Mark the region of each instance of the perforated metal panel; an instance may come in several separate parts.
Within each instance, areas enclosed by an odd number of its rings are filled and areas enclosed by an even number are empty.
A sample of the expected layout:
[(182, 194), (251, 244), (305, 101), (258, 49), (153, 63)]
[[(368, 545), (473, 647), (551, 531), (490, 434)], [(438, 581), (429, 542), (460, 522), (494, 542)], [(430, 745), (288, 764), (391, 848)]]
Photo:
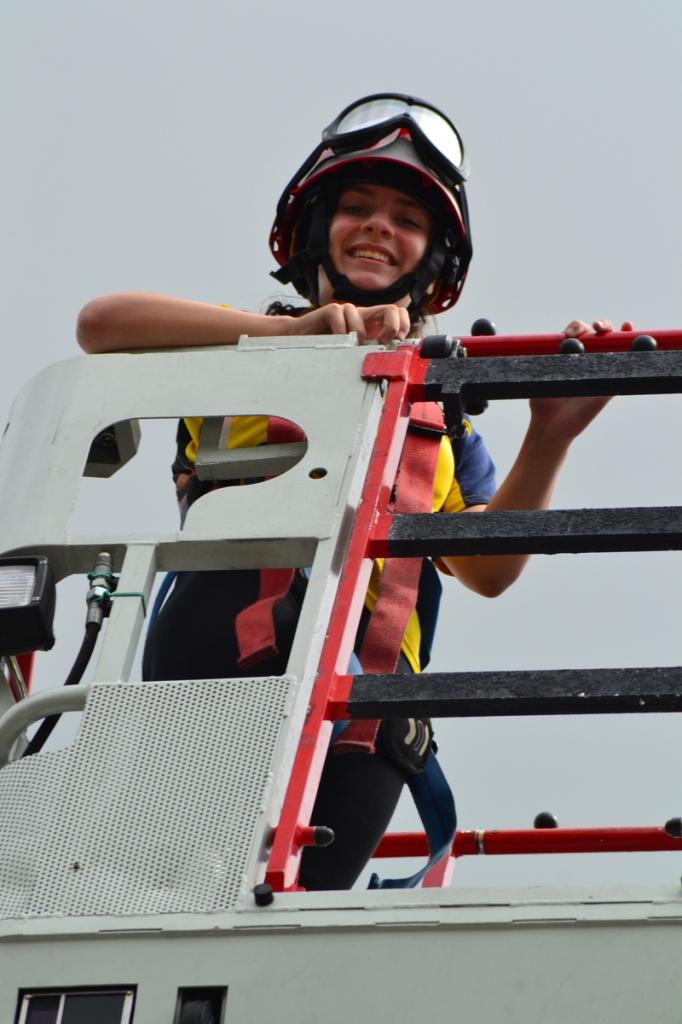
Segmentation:
[(68, 750), (41, 754), (0, 770), (0, 821), (2, 825), (2, 856), (0, 860), (0, 918), (112, 914), (125, 915), (172, 912), (205, 912), (229, 909), (235, 902), (263, 804), (279, 732), (287, 712), (289, 692), (295, 681), (289, 676), (252, 679), (138, 683), (104, 683), (94, 686), (84, 714), (79, 740)]

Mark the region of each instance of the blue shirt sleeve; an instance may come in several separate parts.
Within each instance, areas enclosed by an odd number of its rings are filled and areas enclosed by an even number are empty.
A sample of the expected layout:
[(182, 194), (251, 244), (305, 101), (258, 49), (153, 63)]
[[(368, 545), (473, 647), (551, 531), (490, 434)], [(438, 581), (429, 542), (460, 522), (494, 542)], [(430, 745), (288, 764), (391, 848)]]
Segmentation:
[(463, 437), (453, 440), (453, 446), (455, 461), (455, 473), (465, 505), (487, 504), (495, 493), (496, 489), (495, 467), (481, 436), (472, 428), (471, 432), (465, 433)]

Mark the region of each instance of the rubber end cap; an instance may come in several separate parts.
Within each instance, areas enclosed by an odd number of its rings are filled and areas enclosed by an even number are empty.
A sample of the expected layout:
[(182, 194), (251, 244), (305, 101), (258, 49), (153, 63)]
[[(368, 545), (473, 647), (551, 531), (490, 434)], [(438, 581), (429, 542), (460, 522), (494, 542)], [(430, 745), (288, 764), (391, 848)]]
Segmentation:
[(657, 350), (658, 346), (656, 341), (652, 336), (646, 335), (639, 335), (633, 341), (631, 347), (632, 351), (652, 351)]
[(478, 398), (474, 398), (472, 399), (468, 399), (465, 404), (465, 412), (469, 415), (480, 415), (484, 413), (488, 407), (489, 403), (486, 399)]
[(445, 335), (429, 335), (422, 340), (419, 351), (421, 357), (427, 359), (437, 359), (449, 357), (452, 353), (454, 345), (452, 338)]
[(665, 832), (670, 836), (674, 838), (682, 838), (682, 818), (676, 817), (668, 820), (665, 824)]
[(537, 813), (533, 823), (535, 829), (549, 829), (558, 827), (558, 820), (554, 815), (546, 811)]
[(475, 320), (471, 327), (471, 336), (491, 336), (496, 334), (496, 327), (494, 323), (488, 319), (484, 318), (480, 318)]
[(260, 907), (270, 906), (274, 901), (274, 893), (270, 883), (260, 883), (255, 886), (253, 892), (256, 905)]
[(314, 847), (325, 847), (329, 846), (334, 842), (335, 834), (333, 830), (326, 826), (314, 826), (313, 831)]
[(584, 345), (578, 338), (565, 338), (560, 344), (558, 350), (560, 354), (582, 354), (586, 351)]

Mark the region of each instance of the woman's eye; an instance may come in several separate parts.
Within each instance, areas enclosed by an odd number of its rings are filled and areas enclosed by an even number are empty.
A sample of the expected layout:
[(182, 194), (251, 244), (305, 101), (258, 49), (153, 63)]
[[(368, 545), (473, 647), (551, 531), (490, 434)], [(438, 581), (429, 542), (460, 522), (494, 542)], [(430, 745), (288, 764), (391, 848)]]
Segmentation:
[(362, 216), (366, 214), (366, 208), (358, 204), (348, 204), (343, 207), (345, 212), (355, 216)]

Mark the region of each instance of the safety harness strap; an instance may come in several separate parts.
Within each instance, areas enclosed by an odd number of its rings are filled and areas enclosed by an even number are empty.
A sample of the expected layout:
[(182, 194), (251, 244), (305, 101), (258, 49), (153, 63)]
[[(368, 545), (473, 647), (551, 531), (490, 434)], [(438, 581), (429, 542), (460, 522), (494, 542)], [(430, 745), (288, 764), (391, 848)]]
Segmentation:
[(374, 889), (416, 888), (435, 864), (450, 853), (456, 830), (456, 817), (454, 800), (450, 787), (433, 750), (427, 756), (424, 772), (407, 776), (407, 782), (424, 828), (428, 843), (430, 856), (428, 861), (419, 871), (408, 877), (393, 879), (381, 879), (376, 873), (372, 874), (368, 888)]
[(286, 596), (294, 579), (294, 569), (261, 569), (259, 573), (260, 578), (259, 597), (257, 601), (238, 613), (235, 620), (235, 628), (239, 650), (238, 666), (243, 670), (261, 661), (278, 654), (273, 616), (275, 605)]
[[(366, 674), (389, 674), (395, 672), (407, 623), (416, 605), (422, 566), (422, 558), (386, 559), (380, 579), (377, 601), (369, 621), (359, 656)], [(444, 429), (443, 416), (439, 407), (432, 403), (414, 403), (396, 480), (395, 495), (391, 510), (395, 513), (432, 512), (435, 471)], [(334, 745), (334, 753), (366, 752), (374, 754), (376, 737), (380, 722), (376, 720), (352, 721)]]

